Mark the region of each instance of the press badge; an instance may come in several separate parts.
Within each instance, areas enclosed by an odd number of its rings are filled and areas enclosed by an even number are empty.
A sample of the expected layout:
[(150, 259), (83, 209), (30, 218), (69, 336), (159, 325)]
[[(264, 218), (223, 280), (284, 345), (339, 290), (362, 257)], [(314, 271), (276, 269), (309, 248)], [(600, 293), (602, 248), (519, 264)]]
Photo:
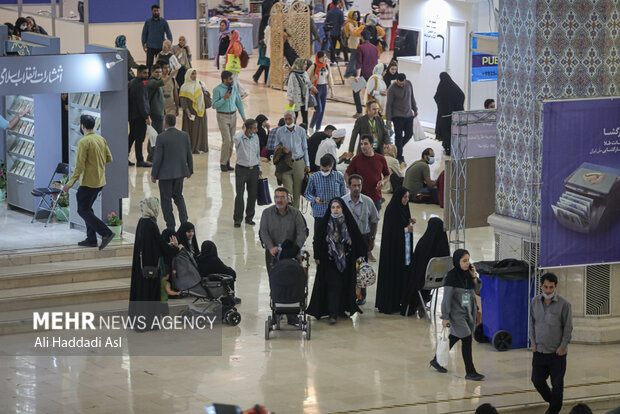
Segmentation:
[(469, 292), (465, 292), (467, 293), (462, 294), (462, 306), (468, 308), (470, 304), (470, 296)]

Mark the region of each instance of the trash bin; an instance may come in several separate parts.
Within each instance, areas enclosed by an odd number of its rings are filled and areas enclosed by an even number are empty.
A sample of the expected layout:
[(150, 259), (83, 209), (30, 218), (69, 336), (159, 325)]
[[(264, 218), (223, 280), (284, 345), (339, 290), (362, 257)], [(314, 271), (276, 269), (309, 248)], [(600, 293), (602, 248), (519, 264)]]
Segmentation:
[(474, 331), (474, 339), (478, 342), (490, 342), (499, 351), (527, 347), (528, 339), (528, 308), (530, 300), (534, 293), (534, 286), (533, 279), (529, 290), (528, 289), (529, 268), (526, 262), (513, 259), (507, 259), (501, 261), (479, 262), (475, 265), (482, 281), (481, 295), (482, 323), (477, 325)]

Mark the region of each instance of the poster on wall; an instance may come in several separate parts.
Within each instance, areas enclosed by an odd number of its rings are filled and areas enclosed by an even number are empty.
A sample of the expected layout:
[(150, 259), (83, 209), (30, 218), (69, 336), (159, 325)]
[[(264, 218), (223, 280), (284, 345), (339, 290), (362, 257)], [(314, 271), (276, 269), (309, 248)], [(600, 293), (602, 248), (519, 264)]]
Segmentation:
[(620, 262), (620, 98), (544, 102), (543, 113), (543, 152), (542, 163), (540, 264), (541, 268)]
[(499, 37), (497, 32), (492, 32), (490, 33), (475, 33), (472, 38), (472, 82), (497, 81), (498, 73), (498, 56), (490, 54), (475, 52), (473, 50), (478, 49), (478, 39), (476, 35), (495, 37)]

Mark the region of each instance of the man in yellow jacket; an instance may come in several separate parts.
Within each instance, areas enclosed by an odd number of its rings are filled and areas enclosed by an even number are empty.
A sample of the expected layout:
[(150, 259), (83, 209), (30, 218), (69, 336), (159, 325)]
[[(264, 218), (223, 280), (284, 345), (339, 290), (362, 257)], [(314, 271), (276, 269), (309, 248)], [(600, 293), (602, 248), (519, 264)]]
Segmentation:
[(77, 193), (78, 213), (84, 221), (87, 229), (87, 238), (77, 244), (81, 247), (97, 247), (97, 232), (102, 238), (99, 250), (105, 248), (114, 237), (114, 233), (107, 227), (105, 223), (94, 214), (92, 207), (99, 193), (106, 184), (105, 173), (105, 164), (112, 162), (112, 156), (105, 139), (93, 132), (95, 125), (95, 119), (89, 115), (80, 115), (80, 130), (84, 136), (78, 142), (76, 165), (73, 174), (69, 180), (63, 187), (63, 191), (68, 192), (79, 178), (80, 184)]

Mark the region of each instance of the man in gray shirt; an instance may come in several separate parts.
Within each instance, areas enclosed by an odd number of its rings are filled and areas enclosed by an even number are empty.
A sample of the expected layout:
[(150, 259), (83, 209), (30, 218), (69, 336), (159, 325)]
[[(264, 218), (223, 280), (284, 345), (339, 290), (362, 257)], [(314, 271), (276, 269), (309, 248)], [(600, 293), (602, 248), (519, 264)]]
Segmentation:
[[(555, 292), (558, 282), (557, 276), (551, 273), (545, 273), (541, 279), (541, 289), (543, 293), (534, 297), (531, 302), (530, 312), (529, 331), (533, 354), (532, 371), (532, 382), (539, 393), (550, 406), (546, 413), (555, 414), (559, 413), (562, 407), (563, 397), (564, 376), (566, 371), (566, 364), (567, 346), (571, 339), (572, 327), (572, 319), (571, 304)], [(547, 383), (547, 377), (551, 377), (552, 390)]]
[(234, 227), (239, 228), (243, 218), (244, 202), (243, 198), (246, 186), (248, 194), (247, 204), (245, 214), (245, 222), (249, 225), (255, 225), (253, 218), (255, 214), (255, 207), (258, 191), (258, 179), (262, 174), (260, 162), (260, 146), (259, 139), (257, 135), (257, 123), (255, 119), (246, 119), (244, 123), (244, 130), (238, 132), (234, 135), (233, 140), (237, 153), (237, 157), (235, 170), (236, 193), (233, 218), (234, 222)]
[(286, 240), (292, 240), (300, 248), (303, 246), (308, 234), (306, 223), (300, 211), (288, 204), (289, 197), (289, 193), (287, 189), (283, 187), (279, 187), (274, 190), (274, 198), (275, 206), (271, 206), (264, 210), (261, 217), (260, 228), (260, 238), (265, 248), (265, 255), (267, 270), (270, 272), (281, 245)]
[(415, 99), (411, 82), (407, 80), (404, 73), (399, 73), (394, 81), (387, 90), (386, 114), (385, 112), (388, 127), (392, 129), (392, 123), (394, 124), (395, 142), (397, 149), (397, 158), (400, 162), (404, 162), (403, 153), (403, 148), (413, 135), (413, 121), (418, 113), (418, 108)]

